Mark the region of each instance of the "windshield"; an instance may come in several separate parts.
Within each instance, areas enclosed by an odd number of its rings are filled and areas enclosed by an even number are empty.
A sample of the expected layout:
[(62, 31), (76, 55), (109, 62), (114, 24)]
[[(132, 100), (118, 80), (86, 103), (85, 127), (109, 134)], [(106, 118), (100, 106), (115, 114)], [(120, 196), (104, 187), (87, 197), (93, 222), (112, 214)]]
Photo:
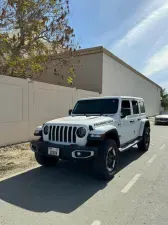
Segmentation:
[(115, 114), (117, 112), (118, 108), (118, 104), (119, 100), (117, 99), (98, 99), (94, 100), (84, 100), (77, 102), (76, 106), (74, 108), (72, 113), (75, 114), (109, 114)]
[(161, 112), (160, 115), (168, 115), (168, 112)]

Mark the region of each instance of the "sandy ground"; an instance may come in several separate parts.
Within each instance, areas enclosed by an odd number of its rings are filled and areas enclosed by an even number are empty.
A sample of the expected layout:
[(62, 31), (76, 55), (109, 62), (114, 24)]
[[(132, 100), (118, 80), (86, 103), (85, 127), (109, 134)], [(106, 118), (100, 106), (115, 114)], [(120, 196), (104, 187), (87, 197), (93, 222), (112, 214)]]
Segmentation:
[(5, 147), (0, 147), (0, 178), (4, 178), (13, 174), (16, 173), (24, 171), (24, 170), (32, 167), (37, 165), (37, 164), (34, 158), (34, 154), (31, 150), (29, 144), (30, 143), (23, 143), (21, 144), (13, 145)]

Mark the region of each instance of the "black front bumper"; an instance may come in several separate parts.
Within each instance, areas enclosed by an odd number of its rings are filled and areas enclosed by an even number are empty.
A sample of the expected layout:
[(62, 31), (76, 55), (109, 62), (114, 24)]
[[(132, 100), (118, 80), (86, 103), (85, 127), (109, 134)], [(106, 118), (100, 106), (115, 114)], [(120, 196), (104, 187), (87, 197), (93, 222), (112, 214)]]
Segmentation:
[(94, 157), (96, 157), (98, 153), (98, 149), (99, 148), (86, 146), (70, 145), (69, 146), (65, 145), (53, 144), (48, 142), (40, 141), (32, 141), (31, 144), (31, 149), (35, 152), (42, 155), (53, 157), (55, 157), (48, 154), (48, 148), (58, 148), (59, 150), (59, 158), (62, 159), (88, 159)]

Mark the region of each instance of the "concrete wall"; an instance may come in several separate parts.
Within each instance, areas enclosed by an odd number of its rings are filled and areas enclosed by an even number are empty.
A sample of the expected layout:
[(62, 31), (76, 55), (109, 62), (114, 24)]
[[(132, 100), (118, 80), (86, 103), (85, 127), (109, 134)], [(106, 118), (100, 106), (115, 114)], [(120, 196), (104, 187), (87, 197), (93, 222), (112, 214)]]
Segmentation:
[(42, 124), (47, 121), (52, 119), (57, 118), (68, 115), (69, 109), (73, 108), (74, 105), (79, 98), (90, 97), (95, 97), (100, 95), (94, 92), (79, 90), (72, 88), (65, 87), (39, 82), (28, 82), (28, 80), (16, 78), (5, 76), (0, 76), (0, 146), (22, 142), (27, 141), (33, 138), (33, 134), (34, 130), (37, 126)]
[[(78, 55), (70, 59), (66, 58), (64, 59), (68, 62), (68, 66), (64, 65), (62, 67), (62, 62), (59, 63), (57, 59), (50, 61), (52, 62), (47, 63), (47, 69), (45, 69), (44, 73), (38, 79), (38, 81), (44, 82), (52, 84), (60, 84), (64, 86), (70, 86), (67, 82), (67, 77), (69, 76), (68, 71), (69, 71), (69, 67), (73, 65), (75, 69), (75, 76), (73, 84), (73, 86), (77, 88), (77, 89), (81, 89), (100, 93), (102, 92), (102, 57), (103, 57), (102, 53), (93, 53), (95, 54), (90, 54)], [(57, 75), (54, 75), (54, 67), (58, 73)]]
[(103, 73), (102, 94), (105, 95), (118, 95), (131, 96), (140, 97), (144, 98), (146, 109), (147, 115), (152, 116), (158, 114), (160, 111), (160, 88), (141, 77), (118, 62), (107, 55), (103, 53)]
[(28, 121), (29, 117), (28, 110), (29, 101), (28, 94), (28, 82), (22, 79), (8, 77), (0, 76), (0, 145), (5, 145), (9, 143), (22, 142), (20, 141), (27, 140), (28, 138)]

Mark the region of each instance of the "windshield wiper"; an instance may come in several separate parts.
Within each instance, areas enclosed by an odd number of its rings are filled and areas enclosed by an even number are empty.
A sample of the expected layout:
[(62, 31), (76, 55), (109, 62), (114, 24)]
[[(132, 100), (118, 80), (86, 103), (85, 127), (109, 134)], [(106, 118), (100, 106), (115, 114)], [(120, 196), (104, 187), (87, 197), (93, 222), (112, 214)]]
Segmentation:
[(102, 114), (86, 114), (88, 113), (82, 114), (75, 114), (75, 113), (71, 116), (87, 116), (85, 117), (93, 116), (97, 116)]

